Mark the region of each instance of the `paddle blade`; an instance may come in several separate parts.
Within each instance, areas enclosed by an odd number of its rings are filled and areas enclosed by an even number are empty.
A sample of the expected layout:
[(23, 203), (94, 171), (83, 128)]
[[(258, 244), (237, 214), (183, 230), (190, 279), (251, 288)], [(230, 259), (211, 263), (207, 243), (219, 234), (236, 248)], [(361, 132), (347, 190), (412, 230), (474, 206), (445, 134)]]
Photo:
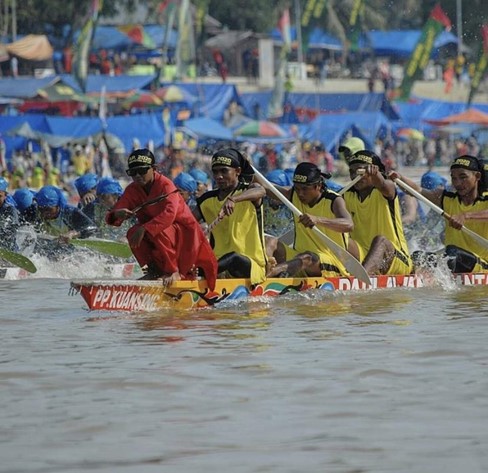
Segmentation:
[(69, 242), (75, 245), (91, 249), (98, 252), (117, 257), (124, 258), (128, 258), (132, 256), (132, 252), (129, 246), (124, 243), (107, 240), (83, 239), (74, 239)]
[(27, 271), (30, 273), (36, 273), (37, 269), (33, 262), (28, 258), (19, 253), (14, 252), (0, 247), (0, 257), (14, 265)]

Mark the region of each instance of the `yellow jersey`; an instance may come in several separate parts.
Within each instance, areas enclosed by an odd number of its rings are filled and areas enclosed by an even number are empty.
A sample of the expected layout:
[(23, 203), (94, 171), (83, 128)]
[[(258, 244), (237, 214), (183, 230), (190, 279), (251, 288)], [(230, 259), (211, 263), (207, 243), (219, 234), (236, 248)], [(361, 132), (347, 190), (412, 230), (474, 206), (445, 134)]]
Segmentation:
[[(223, 218), (212, 230), (210, 242), (217, 259), (231, 252), (237, 253), (251, 259), (251, 279), (252, 284), (264, 281), (266, 276), (266, 265), (267, 261), (265, 247), (263, 216), (263, 206), (256, 207), (252, 201), (237, 202), (232, 214)], [(218, 189), (205, 192), (198, 200), (199, 209), (206, 223), (209, 224), (216, 220), (225, 200), (218, 200)], [(244, 191), (238, 189), (231, 196), (237, 196)]]
[(348, 190), (344, 195), (346, 206), (352, 217), (354, 224), (354, 228), (350, 235), (357, 243), (360, 248), (362, 262), (370, 249), (373, 240), (376, 236), (381, 235), (388, 239), (393, 245), (395, 249), (395, 257), (389, 269), (387, 274), (410, 274), (413, 269), (413, 265), (408, 248), (403, 228), (400, 205), (397, 194), (393, 200), (389, 200), (375, 187), (365, 199), (361, 200), (358, 193), (353, 189)]
[[(472, 253), (484, 260), (488, 262), (488, 249), (478, 243), (467, 234), (446, 224), (444, 243), (446, 245), (454, 245)], [(488, 210), (488, 196), (483, 195), (477, 198), (472, 205), (466, 205), (461, 202), (456, 192), (444, 191), (441, 206), (446, 213), (453, 215), (469, 212), (478, 212)], [(464, 226), (484, 237), (488, 236), (488, 221), (474, 220), (466, 220)]]
[[(295, 236), (292, 248), (297, 251), (295, 254), (309, 251), (319, 255), (322, 271), (322, 276), (327, 277), (341, 275), (349, 275), (343, 264), (331, 250), (325, 247), (323, 242), (310, 229), (306, 227), (298, 221), (298, 217), (294, 215), (295, 231)], [(332, 208), (334, 200), (340, 195), (330, 190), (325, 190), (318, 201), (312, 206), (302, 203), (292, 188), (291, 195), (291, 202), (300, 212), (319, 217), (323, 217), (332, 219), (336, 218)], [(347, 250), (348, 242), (348, 234), (334, 231), (327, 227), (322, 225), (317, 225), (317, 228), (336, 243)], [(287, 252), (287, 257), (294, 254)]]

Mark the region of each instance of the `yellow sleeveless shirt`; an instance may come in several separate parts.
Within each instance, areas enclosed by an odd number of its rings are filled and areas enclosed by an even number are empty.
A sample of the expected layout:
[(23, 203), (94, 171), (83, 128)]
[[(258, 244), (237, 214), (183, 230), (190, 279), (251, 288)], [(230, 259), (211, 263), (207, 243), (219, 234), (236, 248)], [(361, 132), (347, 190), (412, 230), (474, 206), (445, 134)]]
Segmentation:
[[(446, 224), (444, 245), (454, 245), (472, 253), (484, 260), (488, 263), (488, 249), (479, 244), (467, 234)], [(488, 196), (480, 196), (472, 205), (464, 205), (460, 200), (457, 193), (453, 192), (445, 191), (442, 198), (442, 207), (447, 214), (454, 215), (469, 212), (478, 212), (488, 210)], [(466, 220), (464, 226), (486, 238), (488, 235), (488, 222), (479, 220)]]
[[(322, 274), (324, 277), (341, 275), (348, 275), (348, 272), (342, 263), (332, 251), (325, 247), (321, 240), (309, 229), (297, 221), (298, 219), (294, 214), (295, 232), (294, 242), (292, 246), (298, 253), (309, 251), (314, 253), (319, 256), (322, 268)], [(322, 217), (333, 219), (336, 217), (332, 210), (333, 202), (339, 195), (333, 191), (325, 190), (316, 204), (312, 206), (307, 205), (301, 202), (296, 194), (292, 189), (291, 200), (295, 207), (302, 212), (313, 216)], [(325, 226), (317, 225), (319, 230), (343, 248), (347, 249), (349, 235), (345, 233), (336, 232)]]
[[(262, 205), (256, 208), (252, 201), (236, 202), (232, 215), (224, 217), (212, 230), (210, 242), (217, 259), (228, 253), (233, 252), (248, 257), (251, 262), (251, 280), (252, 284), (264, 281), (266, 276), (266, 259)], [(217, 217), (225, 200), (219, 201), (218, 196), (218, 190), (205, 192), (199, 200), (199, 209), (206, 223), (210, 225)], [(236, 196), (242, 193), (242, 190), (236, 190), (231, 196)]]
[(354, 224), (354, 229), (349, 236), (356, 241), (360, 248), (362, 261), (369, 251), (373, 240), (376, 236), (381, 235), (387, 238), (393, 245), (396, 251), (395, 255), (395, 259), (386, 274), (409, 274), (413, 270), (413, 266), (404, 233), (401, 217), (401, 212), (398, 195), (391, 201), (385, 198), (381, 192), (376, 188), (361, 202), (359, 195), (354, 189), (348, 190), (344, 195), (346, 206), (352, 217)]

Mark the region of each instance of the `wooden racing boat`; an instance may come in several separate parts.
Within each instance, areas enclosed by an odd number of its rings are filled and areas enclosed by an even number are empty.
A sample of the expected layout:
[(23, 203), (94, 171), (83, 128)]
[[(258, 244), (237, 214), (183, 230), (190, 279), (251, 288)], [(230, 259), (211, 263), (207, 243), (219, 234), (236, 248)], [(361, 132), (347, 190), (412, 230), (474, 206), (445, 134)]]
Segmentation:
[[(404, 275), (391, 276), (383, 275), (371, 277), (372, 285), (368, 285), (353, 277), (322, 278), (318, 277), (298, 278), (271, 278), (260, 284), (253, 285), (246, 279), (219, 279), (213, 291), (208, 288), (205, 280), (179, 281), (167, 287), (163, 286), (160, 281), (144, 281), (114, 280), (100, 281), (78, 280), (72, 281), (71, 286), (73, 293), (80, 293), (86, 302), (90, 310), (123, 311), (138, 312), (172, 308), (177, 309), (192, 309), (213, 306), (223, 301), (228, 301), (250, 297), (265, 296), (275, 296), (300, 292), (312, 289), (330, 291), (354, 291), (387, 288), (418, 288), (437, 284), (431, 277), (418, 275)], [(453, 276), (455, 282), (460, 285), (488, 285), (488, 274), (463, 274)]]

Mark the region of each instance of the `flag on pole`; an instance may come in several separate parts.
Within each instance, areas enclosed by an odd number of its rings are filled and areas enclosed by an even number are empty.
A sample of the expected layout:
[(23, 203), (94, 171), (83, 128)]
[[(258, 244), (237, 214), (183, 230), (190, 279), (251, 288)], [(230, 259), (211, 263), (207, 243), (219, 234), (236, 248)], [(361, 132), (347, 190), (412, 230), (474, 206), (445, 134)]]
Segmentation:
[(291, 46), (290, 18), (289, 9), (285, 9), (282, 14), (278, 22), (278, 28), (281, 34), (282, 38), (284, 44), (287, 48), (289, 50)]
[(83, 92), (86, 93), (86, 84), (88, 73), (88, 64), (90, 47), (98, 19), (99, 13), (103, 6), (103, 0), (92, 0), (92, 2), (89, 15), (79, 35), (74, 48), (74, 53), (73, 72), (76, 80)]
[(188, 75), (190, 67), (195, 64), (195, 47), (192, 16), (191, 13), (189, 0), (181, 0), (179, 10), (178, 33), (178, 40), (176, 52), (176, 58), (177, 74), (180, 79)]
[(107, 111), (106, 90), (106, 85), (103, 85), (101, 91), (100, 95), (99, 110), (99, 117), (102, 123), (103, 128), (105, 129), (107, 128), (107, 124), (106, 120), (107, 116)]
[(5, 171), (7, 170), (6, 153), (6, 146), (5, 141), (1, 138), (1, 134), (0, 137), (0, 171)]
[(275, 75), (274, 86), (268, 107), (267, 118), (274, 118), (283, 116), (285, 96), (285, 84), (288, 59), (288, 55), (291, 49), (290, 17), (289, 10), (285, 9), (280, 17), (277, 25), (283, 39), (283, 43), (280, 54), (277, 71)]
[(361, 19), (364, 13), (364, 5), (363, 0), (354, 0), (354, 1), (349, 20), (348, 39), (350, 43), (350, 47), (351, 51), (357, 51), (358, 47), (359, 37), (361, 33)]
[(155, 49), (156, 45), (151, 37), (147, 34), (142, 25), (123, 25), (116, 28), (121, 32), (128, 36), (134, 43), (141, 45), (149, 49)]
[(404, 76), (397, 95), (399, 100), (408, 100), (410, 96), (411, 90), (415, 81), (420, 77), (428, 63), (436, 37), (445, 29), (450, 30), (451, 26), (451, 22), (439, 4), (436, 4), (422, 30), (420, 38), (411, 56), (404, 69)]
[(479, 54), (478, 60), (476, 64), (475, 69), (473, 76), (471, 80), (471, 86), (467, 104), (468, 108), (470, 106), (474, 96), (478, 89), (481, 81), (487, 68), (488, 62), (488, 24), (484, 24), (481, 29), (482, 41), (480, 45)]

